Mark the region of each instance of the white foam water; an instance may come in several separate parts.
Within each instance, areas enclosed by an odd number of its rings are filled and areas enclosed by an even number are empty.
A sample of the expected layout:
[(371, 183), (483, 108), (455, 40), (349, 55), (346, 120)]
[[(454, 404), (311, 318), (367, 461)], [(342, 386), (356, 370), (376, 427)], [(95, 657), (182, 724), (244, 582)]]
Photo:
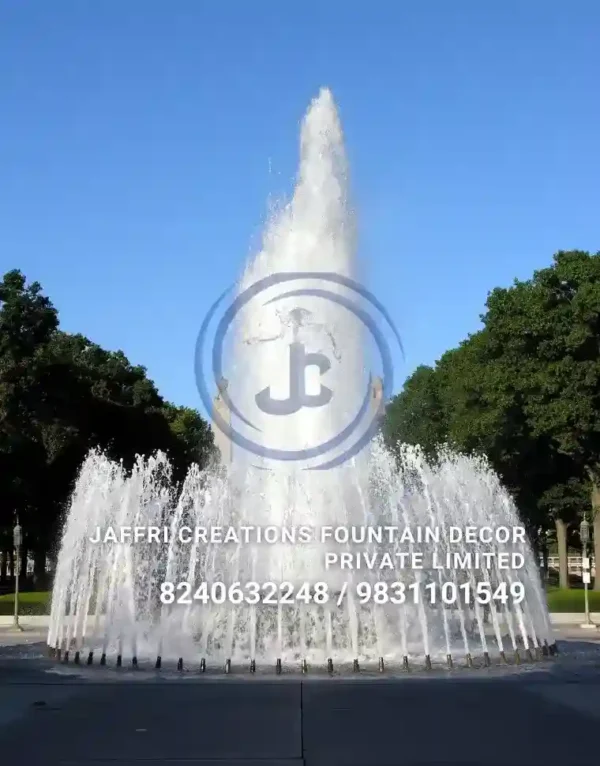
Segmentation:
[[(449, 528), (480, 525), (514, 527), (520, 524), (514, 504), (484, 460), (445, 452), (434, 466), (427, 463), (418, 449), (401, 446), (397, 455), (390, 454), (379, 437), (342, 465), (328, 470), (309, 470), (311, 462), (276, 461), (263, 450), (302, 450), (335, 438), (356, 414), (369, 387), (365, 333), (359, 318), (337, 303), (316, 294), (281, 297), (283, 291), (315, 287), (314, 271), (358, 279), (354, 220), (348, 196), (348, 171), (341, 126), (331, 93), (324, 88), (311, 105), (302, 125), (300, 171), (292, 200), (268, 224), (260, 253), (247, 265), (240, 283), (240, 292), (272, 274), (307, 273), (307, 280), (275, 285), (246, 305), (236, 320), (228, 393), (246, 419), (233, 417), (235, 428), (264, 447), (260, 456), (235, 449), (231, 464), (201, 471), (192, 466), (182, 487), (174, 487), (166, 455), (140, 458), (130, 473), (98, 452), (91, 452), (82, 468), (70, 504), (57, 564), (48, 641), (51, 647), (106, 654), (185, 659), (185, 663), (276, 663), (298, 667), (300, 663), (401, 663), (423, 657), (436, 660), (541, 648), (551, 637), (551, 628), (534, 555), (527, 542), (455, 544), (449, 540)], [(183, 543), (175, 536), (169, 544), (91, 542), (98, 528), (156, 525), (162, 527), (294, 527), (355, 526), (430, 527), (439, 530), (439, 540), (422, 545), (398, 542), (282, 544)], [(204, 583), (288, 582), (296, 589), (304, 583), (326, 582), (330, 596), (329, 603), (254, 604), (160, 603), (160, 583), (179, 583)], [(331, 366), (318, 380), (305, 377), (306, 394), (315, 396), (323, 384), (333, 392), (330, 402), (278, 416), (260, 409), (255, 394), (266, 389), (273, 401), (290, 398), (290, 344), (327, 357)], [(501, 569), (496, 558), (476, 569), (463, 569), (445, 559), (447, 553), (521, 553), (524, 565), (518, 570)], [(326, 566), (326, 554), (341, 551), (391, 557), (392, 569), (346, 569)], [(495, 592), (522, 583), (526, 598), (493, 601), (488, 607), (451, 596), (490, 581)], [(376, 582), (401, 583), (406, 596), (403, 602), (374, 603)], [(421, 552), (426, 557), (423, 569), (400, 567), (401, 554)], [(343, 286), (327, 283), (330, 293), (342, 295)], [(433, 557), (447, 565), (434, 569)]]

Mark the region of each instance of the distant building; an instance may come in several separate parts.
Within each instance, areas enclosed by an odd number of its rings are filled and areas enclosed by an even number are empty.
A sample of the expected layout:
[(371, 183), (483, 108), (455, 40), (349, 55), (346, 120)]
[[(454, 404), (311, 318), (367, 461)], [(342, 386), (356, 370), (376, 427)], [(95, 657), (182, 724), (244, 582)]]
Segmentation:
[(376, 409), (378, 408), (381, 409), (381, 414), (383, 414), (385, 402), (384, 404), (383, 399), (383, 380), (379, 377), (374, 377), (372, 384), (372, 388), (373, 408)]
[[(219, 450), (221, 455), (221, 463), (230, 464), (232, 460), (232, 452), (233, 444), (226, 434), (215, 424), (213, 424), (214, 441), (215, 445)], [(223, 395), (228, 387), (228, 382), (224, 377), (219, 381), (218, 388), (218, 392), (213, 402), (213, 406), (214, 412), (218, 413), (223, 421), (229, 425), (231, 424), (231, 413)]]

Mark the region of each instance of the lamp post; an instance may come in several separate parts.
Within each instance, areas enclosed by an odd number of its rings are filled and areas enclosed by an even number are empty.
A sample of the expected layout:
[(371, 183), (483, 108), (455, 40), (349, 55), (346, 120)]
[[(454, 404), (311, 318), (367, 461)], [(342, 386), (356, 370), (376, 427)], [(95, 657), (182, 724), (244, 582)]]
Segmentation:
[(17, 630), (22, 630), (19, 621), (19, 585), (20, 563), (20, 554), (22, 542), (22, 529), (17, 519), (16, 523), (13, 529), (13, 540), (15, 552), (15, 572), (14, 576), (15, 582), (14, 607), (14, 618), (13, 627)]
[(585, 622), (580, 626), (586, 629), (595, 629), (596, 625), (592, 622), (589, 607), (589, 601), (588, 586), (591, 580), (590, 561), (587, 555), (587, 547), (590, 535), (590, 525), (585, 514), (579, 529), (580, 535), (580, 539), (582, 546), (582, 578), (584, 586), (584, 596)]

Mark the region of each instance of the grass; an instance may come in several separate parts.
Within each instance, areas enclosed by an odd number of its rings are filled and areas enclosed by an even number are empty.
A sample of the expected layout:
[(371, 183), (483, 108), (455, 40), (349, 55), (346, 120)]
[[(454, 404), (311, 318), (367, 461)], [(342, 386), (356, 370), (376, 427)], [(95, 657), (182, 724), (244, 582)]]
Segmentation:
[[(19, 614), (23, 616), (32, 616), (50, 614), (51, 592), (47, 591), (39, 592), (27, 592), (19, 593)], [(14, 615), (14, 593), (0, 595), (0, 616)]]
[[(584, 589), (580, 587), (576, 588), (562, 589), (550, 586), (547, 592), (547, 599), (549, 611), (555, 613), (584, 613)], [(600, 591), (588, 590), (590, 612), (600, 612)]]
[[(549, 611), (555, 613), (584, 613), (584, 590), (580, 587), (562, 589), (550, 585), (547, 590), (547, 598)], [(19, 613), (23, 616), (29, 616), (50, 614), (51, 592), (44, 591), (42, 592), (24, 592), (19, 594)], [(14, 615), (14, 594), (0, 595), (0, 616)], [(590, 611), (600, 612), (600, 591), (588, 590), (589, 597)]]

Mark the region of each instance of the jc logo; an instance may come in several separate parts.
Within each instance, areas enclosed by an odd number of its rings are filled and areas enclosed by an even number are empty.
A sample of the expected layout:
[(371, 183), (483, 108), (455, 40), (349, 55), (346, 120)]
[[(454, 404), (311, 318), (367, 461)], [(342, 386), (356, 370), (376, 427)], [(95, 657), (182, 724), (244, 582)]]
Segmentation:
[(306, 367), (317, 366), (322, 377), (330, 368), (331, 364), (328, 358), (322, 353), (306, 353), (304, 345), (296, 341), (290, 344), (290, 368), (289, 372), (290, 394), (288, 398), (283, 400), (272, 398), (270, 387), (266, 387), (255, 396), (256, 405), (265, 413), (271, 415), (292, 415), (304, 407), (318, 407), (329, 403), (332, 397), (332, 390), (322, 385), (318, 394), (310, 395), (306, 392), (305, 375)]

